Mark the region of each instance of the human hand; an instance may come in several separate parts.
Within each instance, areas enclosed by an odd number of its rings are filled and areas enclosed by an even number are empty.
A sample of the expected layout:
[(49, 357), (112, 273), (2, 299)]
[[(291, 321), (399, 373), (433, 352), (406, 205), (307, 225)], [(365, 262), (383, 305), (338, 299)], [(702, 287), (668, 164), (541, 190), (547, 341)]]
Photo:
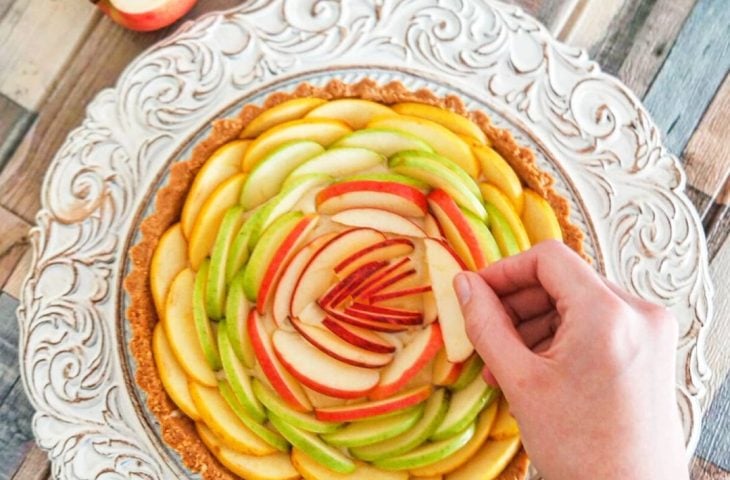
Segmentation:
[(682, 429), (675, 395), (675, 359), (678, 330), (676, 321), (667, 310), (628, 294), (598, 275), (576, 254), (559, 242), (543, 242), (520, 255), (505, 259), (477, 273), (465, 272), (456, 277), (454, 285), (461, 302), (469, 336), (486, 365), (484, 375), (489, 383), (500, 386), (520, 427), (524, 447), (542, 475), (550, 480), (597, 479), (645, 480), (649, 479), (686, 480), (688, 476)]

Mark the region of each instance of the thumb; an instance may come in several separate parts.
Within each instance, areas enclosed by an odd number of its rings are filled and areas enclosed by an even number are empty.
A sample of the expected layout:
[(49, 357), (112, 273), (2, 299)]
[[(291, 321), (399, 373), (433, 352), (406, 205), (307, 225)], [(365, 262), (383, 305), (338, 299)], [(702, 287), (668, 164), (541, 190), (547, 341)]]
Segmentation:
[(515, 372), (527, 368), (533, 354), (526, 346), (514, 326), (502, 303), (495, 293), (479, 275), (473, 272), (462, 272), (454, 278), (454, 285), (466, 323), (466, 331), (477, 352), (484, 361), (488, 371), (484, 374), (489, 383), (490, 374), (508, 391)]

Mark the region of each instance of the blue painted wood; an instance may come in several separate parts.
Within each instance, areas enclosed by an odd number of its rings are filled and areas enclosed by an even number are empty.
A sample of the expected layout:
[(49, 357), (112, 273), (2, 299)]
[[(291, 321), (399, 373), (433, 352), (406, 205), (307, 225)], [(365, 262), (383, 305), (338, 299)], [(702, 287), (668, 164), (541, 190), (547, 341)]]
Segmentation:
[(700, 457), (721, 468), (730, 471), (730, 374), (725, 379), (723, 384), (713, 399), (712, 403), (703, 420), (702, 431), (696, 454)]
[(691, 12), (663, 66), (644, 99), (644, 103), (666, 136), (666, 144), (676, 155), (681, 155), (687, 143), (730, 68), (730, 2), (726, 0), (699, 0)]

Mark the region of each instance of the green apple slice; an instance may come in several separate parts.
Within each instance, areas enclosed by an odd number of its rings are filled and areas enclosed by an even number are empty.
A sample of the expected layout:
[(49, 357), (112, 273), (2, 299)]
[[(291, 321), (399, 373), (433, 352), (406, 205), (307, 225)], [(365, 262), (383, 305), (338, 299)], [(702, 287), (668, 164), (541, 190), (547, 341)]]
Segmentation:
[(285, 239), (297, 225), (304, 215), (300, 212), (294, 211), (285, 214), (274, 221), (262, 234), (260, 240), (252, 252), (249, 260), (244, 271), (243, 280), (243, 285), (246, 296), (250, 301), (255, 302), (258, 296), (264, 275), (265, 275), (273, 257)]
[(371, 149), (382, 155), (389, 157), (398, 152), (406, 150), (415, 150), (429, 152), (434, 152), (433, 148), (427, 143), (419, 137), (401, 130), (381, 128), (369, 128), (359, 130), (345, 136), (332, 145), (332, 147), (358, 147)]
[(349, 450), (357, 458), (367, 461), (375, 461), (402, 454), (417, 447), (426, 441), (436, 430), (442, 422), (447, 412), (449, 404), (445, 389), (438, 389), (427, 400), (422, 417), (411, 429), (400, 435), (378, 443), (361, 447), (354, 447)]
[(372, 181), (397, 183), (425, 190), (429, 189), (431, 187), (426, 183), (421, 181), (404, 175), (386, 172), (374, 172), (370, 173), (364, 173), (347, 176), (340, 179), (335, 183), (343, 183), (353, 181)]
[(399, 435), (410, 429), (419, 421), (423, 414), (424, 408), (422, 403), (396, 415), (368, 419), (351, 423), (345, 427), (333, 433), (322, 435), (323, 439), (332, 445), (343, 447), (354, 447), (368, 445), (384, 441)]
[(229, 342), (237, 358), (248, 368), (253, 368), (255, 364), (255, 354), (252, 347), (248, 333), (248, 326), (249, 304), (243, 288), (243, 276), (244, 272), (242, 270), (233, 280), (229, 288), (226, 305), (226, 313), (225, 328)]
[[(472, 213), (465, 209), (461, 209), (476, 236), (479, 246), (484, 253), (484, 255), (488, 263), (494, 263), (502, 258), (500, 248), (494, 237), (485, 223)], [(491, 220), (491, 214), (487, 213), (490, 215), (488, 222)]]
[(341, 423), (327, 422), (318, 420), (312, 415), (300, 412), (293, 409), (270, 389), (257, 379), (254, 379), (252, 383), (254, 393), (261, 403), (274, 415), (286, 422), (296, 427), (309, 432), (318, 433), (330, 433), (336, 431), (341, 427)]
[(336, 178), (353, 174), (360, 171), (367, 170), (373, 167), (384, 164), (385, 160), (384, 156), (372, 150), (366, 148), (352, 147), (344, 147), (340, 148), (332, 148), (312, 158), (308, 161), (304, 163), (290, 173), (289, 178), (284, 184), (286, 186), (291, 179), (304, 175), (317, 173), (329, 175)]
[(253, 392), (251, 381), (251, 377), (246, 371), (234, 351), (228, 336), (225, 326), (228, 320), (224, 320), (219, 326), (218, 335), (218, 347), (220, 352), (223, 369), (227, 380), (227, 384), (236, 398), (241, 407), (245, 409), (247, 415), (255, 421), (259, 423), (263, 422), (266, 418), (266, 412), (262, 405)]
[(476, 377), (480, 374), (484, 366), (482, 359), (476, 354), (475, 354), (468, 358), (457, 379), (451, 387), (452, 390), (457, 391), (462, 389), (472, 383)]
[(193, 292), (193, 315), (197, 333), (206, 360), (212, 369), (216, 371), (221, 369), (221, 362), (214, 330), (206, 311), (205, 300), (205, 293), (210, 263), (207, 258), (201, 265), (195, 277)]
[(301, 450), (325, 466), (339, 473), (347, 474), (355, 471), (356, 467), (355, 463), (347, 456), (337, 449), (329, 445), (323, 441), (315, 434), (297, 428), (272, 414), (270, 418), (272, 425), (295, 447)]
[(505, 216), (493, 205), (487, 202), (485, 206), (488, 213), (488, 224), (490, 229), (503, 256), (510, 256), (520, 253), (520, 249), (515, 235)]
[(285, 452), (289, 451), (289, 442), (278, 433), (268, 428), (262, 424), (262, 420), (257, 420), (250, 416), (247, 409), (240, 403), (231, 385), (224, 381), (220, 381), (218, 387), (221, 395), (242, 423), (266, 443), (279, 450)]
[(259, 162), (248, 175), (242, 188), (241, 203), (245, 209), (250, 210), (272, 198), (279, 192), (284, 181), (291, 172), (305, 162), (325, 151), (319, 143), (308, 140), (300, 140), (286, 143), (270, 153)]
[(498, 389), (491, 387), (485, 383), (481, 376), (477, 376), (472, 382), (463, 389), (453, 394), (448, 411), (442, 422), (430, 438), (433, 441), (443, 440), (452, 437), (467, 428), (476, 418), (485, 406), (492, 402), (498, 395)]
[(486, 219), (487, 214), (482, 202), (481, 193), (477, 184), (462, 168), (452, 161), (436, 154), (417, 151), (405, 151), (395, 154), (389, 161), (389, 167), (397, 173), (412, 177), (429, 184), (433, 187), (442, 189), (447, 193), (461, 206), (467, 209), (482, 219)]
[(385, 470), (402, 470), (414, 468), (418, 468), (433, 464), (453, 454), (466, 445), (473, 436), (475, 431), (475, 425), (473, 423), (459, 434), (447, 439), (427, 444), (413, 450), (405, 454), (384, 459), (374, 462), (374, 465)]
[(206, 290), (206, 305), (208, 316), (214, 320), (219, 320), (223, 317), (226, 293), (227, 274), (226, 267), (229, 252), (235, 236), (240, 229), (244, 221), (243, 208), (239, 206), (234, 206), (229, 209), (224, 216), (216, 238), (211, 257)]

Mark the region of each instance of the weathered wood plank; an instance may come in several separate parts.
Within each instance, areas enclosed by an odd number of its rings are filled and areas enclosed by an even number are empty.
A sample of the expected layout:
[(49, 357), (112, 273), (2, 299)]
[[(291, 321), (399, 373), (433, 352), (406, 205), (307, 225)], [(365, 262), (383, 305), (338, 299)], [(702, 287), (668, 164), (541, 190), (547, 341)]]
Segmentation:
[(715, 396), (703, 420), (702, 432), (696, 453), (697, 456), (706, 460), (723, 470), (730, 471), (730, 437), (728, 433), (730, 429), (730, 376), (728, 376)]
[(703, 114), (725, 77), (730, 66), (730, 12), (726, 0), (699, 0), (691, 12), (663, 66), (643, 101), (666, 136), (666, 143), (669, 149), (678, 154), (682, 152)]
[(50, 474), (50, 466), (47, 453), (39, 448), (33, 443), (28, 446), (27, 453), (24, 455), (23, 462), (12, 477), (12, 480), (45, 480), (49, 478)]
[(2, 289), (3, 292), (15, 298), (20, 298), (22, 285), (30, 268), (32, 257), (32, 251), (29, 245), (27, 246), (19, 260), (7, 279)]
[(730, 471), (726, 471), (707, 461), (699, 457), (695, 456), (691, 468), (691, 480), (730, 480)]
[(15, 150), (30, 126), (34, 118), (34, 114), (16, 103), (4, 95), (0, 94), (0, 171)]
[(556, 33), (561, 31), (566, 23), (570, 18), (580, 0), (510, 0), (514, 3), (519, 5), (532, 15), (540, 20), (551, 32)]
[(51, 2), (44, 0), (17, 0), (11, 4), (7, 13), (0, 18), (0, 62), (0, 91), (27, 109), (32, 110), (38, 107), (55, 79), (86, 34), (88, 26), (101, 15), (89, 1)]
[(28, 244), (27, 235), (30, 225), (22, 219), (18, 217), (8, 210), (0, 206), (0, 226), (2, 226), (2, 233), (0, 236), (0, 290), (2, 290), (5, 284), (27, 248)]
[(585, 0), (580, 0), (575, 7), (571, 15), (558, 33), (558, 38), (572, 45), (590, 50), (603, 39), (607, 32), (609, 26), (621, 9), (629, 0), (603, 0), (599, 1)]

